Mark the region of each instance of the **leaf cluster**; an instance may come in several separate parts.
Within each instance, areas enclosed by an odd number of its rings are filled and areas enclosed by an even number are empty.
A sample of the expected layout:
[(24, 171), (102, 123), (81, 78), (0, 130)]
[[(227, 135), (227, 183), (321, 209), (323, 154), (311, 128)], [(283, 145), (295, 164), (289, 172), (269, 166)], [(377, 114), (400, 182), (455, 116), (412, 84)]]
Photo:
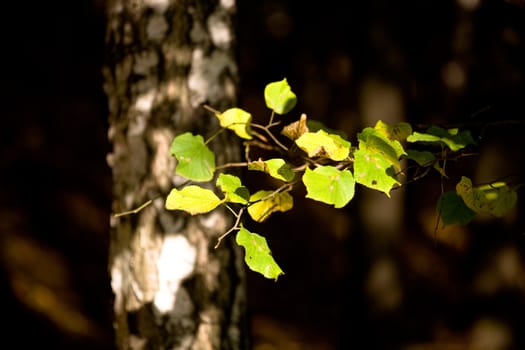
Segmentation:
[[(352, 142), (343, 132), (330, 129), (318, 121), (309, 120), (304, 113), (295, 121), (281, 127), (278, 134), (273, 131), (282, 123), (276, 118), (290, 112), (296, 105), (297, 99), (286, 79), (267, 84), (264, 93), (265, 102), (271, 113), (268, 124), (264, 125), (252, 123), (252, 114), (240, 108), (232, 108), (222, 112), (206, 107), (212, 111), (220, 123), (221, 129), (205, 141), (203, 136), (184, 133), (176, 136), (171, 145), (170, 152), (177, 159), (176, 173), (188, 179), (187, 186), (172, 189), (166, 200), (165, 207), (170, 210), (181, 210), (195, 215), (209, 212), (222, 205), (226, 206), (237, 219), (233, 227), (218, 238), (217, 247), (225, 236), (236, 230), (236, 242), (245, 248), (245, 261), (249, 268), (270, 279), (277, 279), (283, 272), (273, 258), (265, 238), (246, 229), (241, 218), (247, 213), (251, 219), (257, 222), (265, 222), (273, 213), (290, 211), (294, 204), (291, 190), (296, 186), (305, 186), (307, 198), (340, 208), (345, 207), (354, 197), (358, 185), (380, 191), (389, 197), (392, 190), (423, 177), (431, 171), (436, 171), (443, 177), (447, 177), (445, 166), (447, 160), (458, 156), (477, 144), (469, 131), (432, 126), (423, 131), (413, 131), (411, 124), (404, 122), (390, 125), (380, 120), (372, 127), (367, 127), (360, 131)], [(454, 191), (442, 193), (437, 206), (443, 225), (468, 223), (478, 214), (488, 214), (501, 217), (515, 206), (517, 198), (515, 189), (502, 182), (475, 187), (467, 177), (462, 177)], [(216, 157), (208, 145), (218, 133), (225, 131), (233, 132), (242, 139), (246, 148), (246, 160), (241, 163), (216, 165)], [(262, 173), (280, 183), (280, 187), (252, 192), (242, 182), (238, 176), (227, 173), (228, 168), (243, 166), (248, 170)], [(251, 160), (250, 147), (262, 147), (275, 151), (273, 158)], [(414, 169), (412, 178), (407, 179), (407, 169)], [(214, 181), (216, 190), (209, 189), (209, 181)]]

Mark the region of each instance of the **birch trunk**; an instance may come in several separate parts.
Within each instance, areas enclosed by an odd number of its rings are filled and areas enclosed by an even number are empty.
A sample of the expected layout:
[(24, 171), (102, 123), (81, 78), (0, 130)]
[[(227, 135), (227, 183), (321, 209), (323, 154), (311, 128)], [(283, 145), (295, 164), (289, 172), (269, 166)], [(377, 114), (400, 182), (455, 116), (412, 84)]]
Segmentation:
[[(114, 298), (114, 324), (118, 349), (247, 349), (245, 318), (245, 296), (242, 254), (233, 240), (226, 240), (215, 250), (216, 238), (233, 224), (228, 213), (220, 210), (194, 217), (164, 209), (164, 201), (171, 188), (182, 184), (184, 180), (174, 175), (175, 159), (169, 155), (169, 147), (175, 135), (189, 131), (207, 136), (219, 129), (216, 118), (201, 106), (207, 104), (220, 111), (235, 105), (238, 76), (234, 52), (235, 39), (232, 23), (235, 10), (234, 0), (110, 0), (107, 5), (106, 64), (103, 71), (109, 106), (109, 137), (114, 149), (107, 157), (113, 173), (113, 213), (121, 213), (137, 207), (151, 199), (153, 203), (135, 214), (112, 218), (109, 267)], [(228, 133), (223, 133), (211, 143), (218, 155), (217, 165), (238, 159), (238, 145), (229, 138)]]

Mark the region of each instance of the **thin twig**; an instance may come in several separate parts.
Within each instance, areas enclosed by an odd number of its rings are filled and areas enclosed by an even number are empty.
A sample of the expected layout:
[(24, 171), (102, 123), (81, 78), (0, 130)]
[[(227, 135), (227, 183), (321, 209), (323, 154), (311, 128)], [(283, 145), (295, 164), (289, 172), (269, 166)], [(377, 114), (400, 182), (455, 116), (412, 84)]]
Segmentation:
[(204, 108), (209, 111), (216, 114), (220, 114), (220, 111), (213, 109), (211, 106), (207, 105), (203, 105), (203, 109)]
[(288, 147), (287, 147), (280, 142), (267, 127), (260, 125), (256, 124), (252, 124), (252, 127), (258, 128), (263, 130), (269, 135), (275, 143), (285, 151), (288, 151)]
[(134, 214), (138, 213), (139, 212), (146, 207), (150, 205), (153, 201), (152, 199), (151, 199), (146, 202), (138, 207), (134, 209), (118, 213), (114, 214), (113, 217), (115, 218), (127, 215)]
[(248, 163), (246, 162), (235, 162), (231, 163), (227, 163), (222, 165), (215, 166), (217, 167), (214, 169), (218, 170), (231, 167), (244, 167), (248, 165)]

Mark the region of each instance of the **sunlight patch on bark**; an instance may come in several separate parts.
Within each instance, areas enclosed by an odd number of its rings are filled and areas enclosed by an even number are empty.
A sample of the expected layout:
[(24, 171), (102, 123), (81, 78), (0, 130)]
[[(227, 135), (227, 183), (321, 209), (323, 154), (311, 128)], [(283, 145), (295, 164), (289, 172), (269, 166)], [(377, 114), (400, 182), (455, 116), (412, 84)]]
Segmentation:
[(216, 46), (220, 48), (225, 49), (229, 48), (231, 43), (233, 39), (233, 35), (230, 29), (231, 27), (222, 12), (217, 11), (208, 18), (207, 24), (211, 37), (212, 41)]
[(164, 239), (157, 265), (159, 282), (159, 287), (154, 300), (154, 304), (159, 311), (164, 313), (172, 310), (176, 300), (176, 295), (182, 281), (193, 272), (196, 259), (196, 250), (183, 235), (177, 234), (167, 234)]
[(167, 0), (144, 0), (144, 4), (154, 9), (159, 12), (163, 12), (167, 9), (169, 5), (169, 1)]
[(153, 41), (159, 41), (163, 39), (168, 29), (168, 24), (164, 16), (160, 15), (153, 15), (149, 20), (146, 30), (149, 39)]

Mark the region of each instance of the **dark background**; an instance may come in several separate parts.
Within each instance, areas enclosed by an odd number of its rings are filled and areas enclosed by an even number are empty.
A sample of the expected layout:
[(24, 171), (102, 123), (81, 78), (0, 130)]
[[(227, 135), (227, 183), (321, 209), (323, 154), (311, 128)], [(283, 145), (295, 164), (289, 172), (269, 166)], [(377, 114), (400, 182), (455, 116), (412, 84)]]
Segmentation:
[[(432, 343), (442, 349), (525, 349), (525, 230), (522, 199), (507, 218), (478, 220), (465, 228), (452, 227), (434, 232), (434, 206), (441, 187), (437, 173), (407, 189), (397, 199), (404, 209), (399, 213), (396, 229), (386, 235), (367, 226), (377, 210), (377, 221), (383, 220), (382, 207), (369, 210), (359, 196), (375, 198), (364, 189), (346, 209), (336, 211), (325, 205), (298, 199), (293, 211), (254, 228), (267, 237), (275, 257), (287, 274), (276, 283), (249, 272), (249, 298), (255, 344), (259, 349), (429, 349)], [(112, 349), (111, 296), (107, 273), (108, 225), (111, 194), (111, 175), (104, 158), (110, 149), (106, 136), (107, 112), (101, 74), (104, 52), (104, 1), (56, 2), (35, 2), (5, 10), (3, 23), (2, 124), (0, 131), (0, 243), (2, 315), (5, 335), (21, 348), (38, 345), (54, 349)], [(296, 108), (284, 121), (293, 121), (302, 113), (353, 135), (361, 128), (401, 113), (401, 118), (416, 125), (431, 123), (468, 125), (481, 139), (480, 151), (488, 157), (469, 157), (449, 167), (451, 177), (463, 174), (485, 181), (510, 174), (512, 183), (523, 183), (525, 92), (525, 7), (521, 1), (373, 1), (361, 2), (238, 1), (239, 68), (241, 77), (240, 106), (252, 112), (258, 121), (268, 117), (261, 94), (266, 83), (286, 77), (300, 100)], [(364, 115), (376, 106), (387, 115)]]

